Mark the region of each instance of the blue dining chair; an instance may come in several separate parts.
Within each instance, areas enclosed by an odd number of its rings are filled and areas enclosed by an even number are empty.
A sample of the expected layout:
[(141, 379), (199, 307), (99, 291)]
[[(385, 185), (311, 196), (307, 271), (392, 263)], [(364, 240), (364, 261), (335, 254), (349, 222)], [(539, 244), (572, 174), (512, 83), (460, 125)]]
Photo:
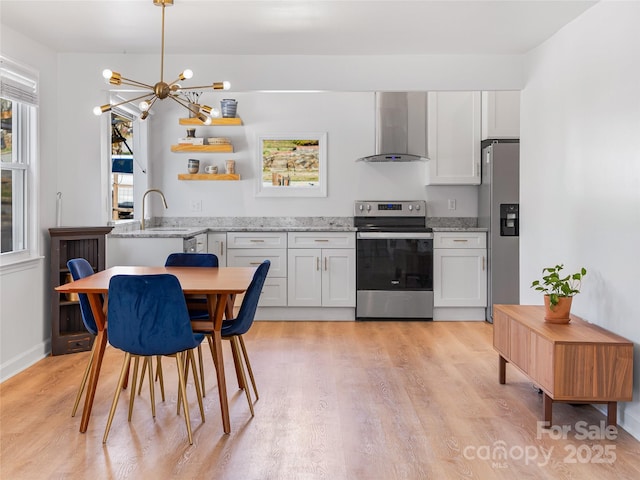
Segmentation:
[[(237, 373), (239, 375), (241, 385), (244, 389), (252, 416), (254, 416), (253, 404), (249, 390), (247, 386), (242, 359), (239, 352), (242, 351), (247, 370), (256, 396), (256, 402), (259, 398), (255, 380), (243, 338), (243, 336), (251, 327), (254, 321), (257, 308), (262, 289), (270, 267), (270, 260), (264, 260), (258, 267), (246, 292), (236, 318), (232, 319), (224, 320), (221, 332), (222, 339), (230, 340)], [(210, 343), (213, 356), (214, 354), (212, 344)]]
[[(111, 278), (109, 286), (107, 330), (110, 344), (114, 347), (124, 351), (125, 357), (111, 407), (102, 443), (106, 443), (119, 397), (128, 371), (130, 360), (134, 358), (133, 386), (136, 384), (139, 358), (162, 355), (175, 355), (179, 382), (179, 397), (183, 406), (189, 441), (192, 445), (192, 433), (186, 394), (186, 386), (184, 364), (188, 360), (195, 372), (195, 363), (192, 350), (202, 342), (203, 335), (193, 333), (185, 299), (180, 283), (174, 275), (161, 274), (157, 275), (117, 275)], [(155, 418), (155, 401), (152, 377), (153, 363), (148, 361), (152, 414)], [(199, 382), (196, 378), (195, 384), (202, 421), (204, 422), (204, 412)], [(130, 393), (129, 422), (131, 419), (135, 393), (133, 388)]]
[[(78, 295), (81, 314), (83, 323), (88, 332), (93, 335), (97, 335), (97, 327), (87, 295), (82, 293)], [(74, 281), (94, 274), (94, 271), (89, 262), (83, 258), (74, 258), (67, 261), (67, 266)], [(93, 363), (97, 342), (94, 341), (91, 351), (75, 401), (72, 412), (72, 417), (75, 416), (82, 394), (84, 391), (90, 370)]]
[[(181, 253), (170, 253), (165, 262), (165, 267), (218, 267), (219, 263), (216, 255), (208, 253)], [(205, 298), (188, 298), (187, 304), (191, 320), (209, 317)], [(198, 362), (200, 370), (200, 379), (203, 396), (206, 396), (205, 391), (204, 365), (201, 346), (199, 343), (198, 348)], [(161, 357), (157, 356), (156, 379), (160, 381), (161, 394), (163, 402), (165, 400), (164, 391), (164, 384), (162, 370)], [(140, 395), (146, 366), (146, 362), (143, 367), (138, 393)], [(188, 363), (185, 375), (188, 377)]]

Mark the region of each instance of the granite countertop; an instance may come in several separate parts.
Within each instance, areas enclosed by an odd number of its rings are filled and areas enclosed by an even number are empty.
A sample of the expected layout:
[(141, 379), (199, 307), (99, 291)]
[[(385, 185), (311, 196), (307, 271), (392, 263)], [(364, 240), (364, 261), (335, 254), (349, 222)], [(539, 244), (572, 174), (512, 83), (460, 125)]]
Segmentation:
[[(178, 217), (172, 218), (160, 217), (150, 219), (145, 230), (139, 230), (139, 222), (135, 221), (117, 224), (109, 236), (119, 238), (186, 238), (209, 232), (346, 232), (354, 232), (358, 230), (353, 224), (353, 217)], [(441, 217), (443, 218), (427, 218), (427, 226), (432, 228), (434, 232), (488, 232), (487, 228), (477, 227), (477, 219), (471, 218)]]

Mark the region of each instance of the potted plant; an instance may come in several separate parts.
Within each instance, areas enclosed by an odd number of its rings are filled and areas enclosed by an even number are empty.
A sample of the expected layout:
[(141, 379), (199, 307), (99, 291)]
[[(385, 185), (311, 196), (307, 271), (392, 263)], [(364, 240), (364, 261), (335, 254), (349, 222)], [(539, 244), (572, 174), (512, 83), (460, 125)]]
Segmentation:
[(570, 310), (573, 296), (580, 292), (581, 282), (587, 272), (585, 268), (581, 268), (578, 272), (564, 276), (561, 272), (564, 267), (563, 263), (552, 267), (544, 267), (542, 273), (542, 279), (533, 281), (530, 287), (545, 294), (545, 320), (552, 323), (569, 323), (570, 319)]

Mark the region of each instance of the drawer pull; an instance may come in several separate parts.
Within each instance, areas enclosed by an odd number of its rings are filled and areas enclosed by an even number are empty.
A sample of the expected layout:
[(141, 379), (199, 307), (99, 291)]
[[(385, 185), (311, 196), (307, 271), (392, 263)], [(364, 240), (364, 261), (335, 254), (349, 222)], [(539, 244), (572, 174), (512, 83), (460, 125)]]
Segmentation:
[(261, 265), (262, 262), (249, 262), (250, 265)]
[(222, 240), (220, 243), (220, 256), (223, 256), (224, 243)]
[(250, 242), (255, 243), (264, 243), (264, 240), (262, 239), (250, 239)]
[(319, 271), (320, 269), (320, 258), (318, 257), (316, 257), (316, 270)]
[(325, 257), (324, 262), (324, 270), (327, 271), (328, 269), (328, 261), (327, 257)]
[(329, 240), (327, 239), (316, 239), (313, 241), (318, 242), (329, 242)]
[(461, 242), (465, 243), (469, 240), (465, 239), (453, 239), (454, 242)]

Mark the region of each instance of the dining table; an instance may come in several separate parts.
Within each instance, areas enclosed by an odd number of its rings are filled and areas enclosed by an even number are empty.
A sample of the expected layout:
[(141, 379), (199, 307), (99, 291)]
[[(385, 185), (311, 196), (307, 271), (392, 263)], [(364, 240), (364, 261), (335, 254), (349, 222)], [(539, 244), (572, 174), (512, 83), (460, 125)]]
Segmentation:
[(221, 331), (224, 318), (233, 318), (233, 306), (236, 295), (246, 292), (256, 271), (256, 267), (192, 267), (114, 266), (88, 276), (54, 288), (62, 294), (69, 293), (87, 294), (97, 326), (96, 345), (92, 366), (89, 377), (80, 427), (80, 432), (86, 432), (91, 414), (102, 362), (108, 339), (107, 329), (108, 313), (106, 306), (110, 279), (116, 275), (138, 275), (171, 274), (178, 278), (185, 296), (204, 296), (207, 300), (208, 320), (198, 322), (198, 330), (207, 330), (211, 334), (213, 341), (214, 362), (219, 393), (223, 429), (225, 433), (230, 433), (230, 421), (223, 360)]

